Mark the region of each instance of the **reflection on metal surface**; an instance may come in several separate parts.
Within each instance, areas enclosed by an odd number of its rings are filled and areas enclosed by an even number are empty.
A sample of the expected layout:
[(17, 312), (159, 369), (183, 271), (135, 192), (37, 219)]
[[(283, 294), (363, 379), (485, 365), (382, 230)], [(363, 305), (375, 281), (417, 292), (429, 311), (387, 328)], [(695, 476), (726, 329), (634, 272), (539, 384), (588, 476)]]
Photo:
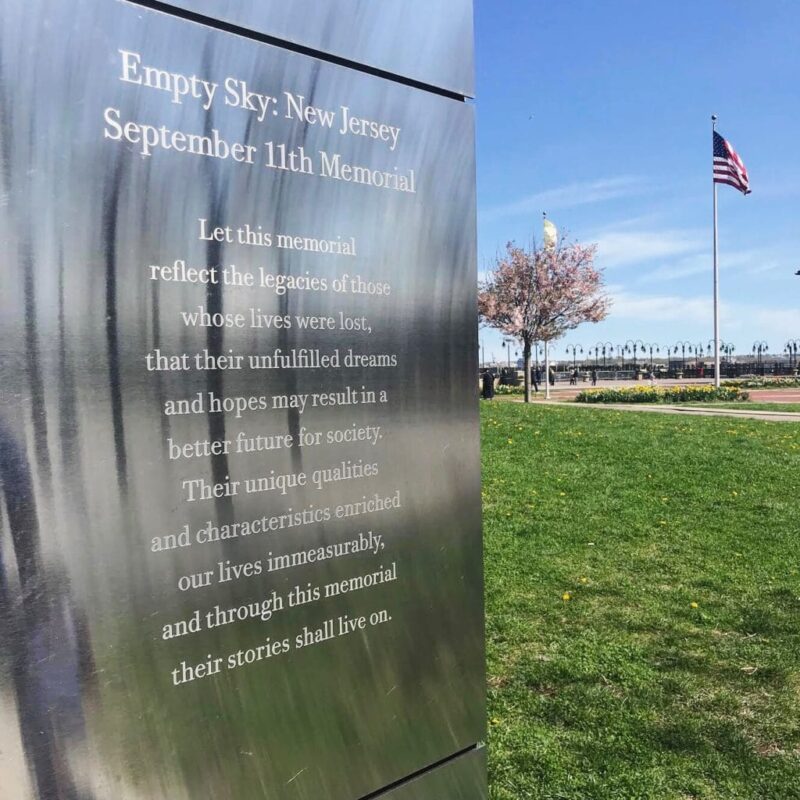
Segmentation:
[[(0, 281), (0, 762), (4, 797), (136, 800), (258, 797), (349, 800), (369, 794), (479, 741), (484, 731), (482, 593), (476, 401), (473, 109), (455, 101), (120, 2), (10, 1), (0, 6), (0, 235), (5, 245)], [(208, 105), (120, 79), (122, 51), (140, 53), (144, 64), (220, 84), (232, 77), (286, 104), (285, 91), (320, 109), (347, 109), (402, 130), (395, 143), (314, 124), (216, 102)], [(151, 371), (145, 367), (148, 353), (275, 354), (277, 348), (397, 355), (397, 367), (375, 368)], [(316, 156), (322, 151), (377, 170), (415, 173), (413, 194), (263, 166), (267, 141)], [(169, 639), (162, 631), (219, 607), (222, 611), (377, 572), (377, 585)], [(141, 141), (113, 139), (110, 119), (239, 141), (260, 155), (253, 165), (154, 146), (145, 156)], [(256, 494), (231, 494), (188, 503), (184, 481), (219, 482), (330, 470), (340, 464), (376, 463), (377, 475)], [(200, 308), (211, 313), (367, 317), (373, 332), (190, 326), (182, 315)], [(210, 226), (236, 226), (355, 244), (356, 255), (242, 244), (201, 236), (200, 219)], [(296, 444), (259, 452), (175, 455), (175, 449), (196, 442), (289, 436)], [(168, 280), (187, 268), (231, 267), (272, 277), (272, 283), (251, 287)], [(362, 282), (391, 283), (391, 296), (276, 288), (305, 275), (336, 281), (346, 275)], [(243, 410), (235, 398), (322, 393), (338, 392), (339, 405)], [(307, 647), (294, 644), (304, 631), (327, 631), (326, 621), (375, 616), (376, 624)], [(347, 555), (284, 568), (282, 556), (356, 540), (367, 545)], [(206, 584), (199, 577), (227, 562), (265, 564), (261, 575)], [(307, 447), (296, 443), (304, 431), (352, 431), (354, 422), (365, 438)], [(217, 671), (197, 667), (229, 653), (243, 665)], [(318, 512), (348, 504), (358, 516), (321, 518)], [(235, 404), (227, 414), (213, 411), (211, 397)], [(167, 403), (181, 400), (190, 413), (165, 414)], [(386, 403), (359, 400), (384, 390)]]
[(404, 784), (379, 796), (376, 800), (485, 800), (488, 796), (485, 784), (486, 758), (485, 749), (481, 747), (469, 751)]
[(472, 0), (380, 0), (374, 3), (358, 0), (195, 0), (165, 0), (165, 5), (183, 9), (404, 77), (470, 97), (474, 95), (473, 40), (473, 17)]

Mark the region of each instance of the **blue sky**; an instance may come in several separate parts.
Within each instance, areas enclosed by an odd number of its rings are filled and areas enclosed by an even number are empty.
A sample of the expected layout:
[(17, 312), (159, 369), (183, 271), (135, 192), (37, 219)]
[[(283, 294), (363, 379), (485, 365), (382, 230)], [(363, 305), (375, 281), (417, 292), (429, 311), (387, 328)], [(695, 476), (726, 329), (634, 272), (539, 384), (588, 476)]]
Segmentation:
[[(723, 340), (735, 343), (738, 353), (750, 351), (755, 340), (767, 340), (772, 352), (781, 352), (786, 341), (800, 333), (800, 225), (800, 3), (795, 0), (713, 0), (660, 3), (631, 0), (578, 0), (544, 3), (527, 0), (476, 0), (478, 219), (479, 270), (484, 270), (509, 239), (527, 243), (533, 233), (540, 239), (542, 210), (575, 241), (598, 243), (598, 260), (614, 303), (608, 320), (596, 325), (583, 325), (555, 345), (556, 357), (563, 357), (564, 345), (640, 339), (671, 347), (678, 339), (706, 343), (712, 336), (711, 113), (719, 115), (718, 131), (734, 145), (749, 170), (752, 194), (745, 197), (731, 187), (719, 186), (719, 222)], [(499, 334), (481, 329), (486, 355), (503, 353)]]

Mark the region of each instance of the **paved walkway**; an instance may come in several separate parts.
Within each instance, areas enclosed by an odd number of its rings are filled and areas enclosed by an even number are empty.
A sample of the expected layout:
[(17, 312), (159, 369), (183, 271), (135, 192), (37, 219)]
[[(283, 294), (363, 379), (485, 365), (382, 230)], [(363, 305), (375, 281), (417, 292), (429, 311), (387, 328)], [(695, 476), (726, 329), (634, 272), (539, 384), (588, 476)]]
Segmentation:
[(640, 403), (628, 404), (612, 404), (600, 403), (594, 404), (567, 402), (556, 400), (537, 400), (536, 404), (574, 408), (611, 409), (621, 411), (638, 411), (656, 413), (672, 413), (699, 416), (711, 416), (734, 417), (774, 422), (800, 422), (800, 413), (751, 410), (743, 410), (724, 408), (705, 408), (693, 406), (653, 404)]
[(800, 403), (800, 389), (780, 388), (782, 389), (751, 389), (747, 390), (750, 396), (750, 400), (756, 402), (795, 403)]

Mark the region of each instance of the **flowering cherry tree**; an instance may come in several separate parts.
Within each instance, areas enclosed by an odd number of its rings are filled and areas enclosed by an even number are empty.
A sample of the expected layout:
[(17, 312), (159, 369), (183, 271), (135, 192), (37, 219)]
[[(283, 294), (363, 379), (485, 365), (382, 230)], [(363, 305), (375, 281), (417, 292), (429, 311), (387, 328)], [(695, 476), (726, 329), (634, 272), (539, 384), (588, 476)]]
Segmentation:
[(583, 322), (599, 322), (607, 316), (611, 301), (604, 292), (602, 272), (593, 266), (597, 245), (568, 244), (562, 239), (557, 246), (539, 249), (535, 244), (527, 250), (509, 242), (504, 255), (499, 256), (486, 278), (480, 283), (478, 298), (479, 314), (483, 323), (519, 341), (523, 349), (525, 380), (525, 402), (531, 401), (530, 365), (532, 345), (537, 341), (551, 342)]

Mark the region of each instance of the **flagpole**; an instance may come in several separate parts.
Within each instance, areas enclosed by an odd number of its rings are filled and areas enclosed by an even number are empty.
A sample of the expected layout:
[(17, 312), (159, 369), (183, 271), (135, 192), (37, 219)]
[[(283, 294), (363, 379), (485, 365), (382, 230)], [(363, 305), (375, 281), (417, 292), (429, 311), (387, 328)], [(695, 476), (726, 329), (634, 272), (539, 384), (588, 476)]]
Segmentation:
[[(550, 391), (551, 387), (550, 382), (549, 340), (544, 340), (544, 347), (545, 369), (545, 399), (550, 400)], [(545, 222), (547, 218), (547, 211), (542, 211), (543, 225), (543, 248), (546, 249), (546, 233), (544, 229)]]
[(714, 136), (716, 125), (717, 116), (712, 114), (712, 177), (713, 199), (713, 302), (714, 324), (714, 350), (715, 354), (714, 369), (714, 384), (718, 389), (721, 385), (720, 376), (720, 332), (719, 309), (719, 282), (718, 249), (717, 210), (717, 185), (713, 175)]

